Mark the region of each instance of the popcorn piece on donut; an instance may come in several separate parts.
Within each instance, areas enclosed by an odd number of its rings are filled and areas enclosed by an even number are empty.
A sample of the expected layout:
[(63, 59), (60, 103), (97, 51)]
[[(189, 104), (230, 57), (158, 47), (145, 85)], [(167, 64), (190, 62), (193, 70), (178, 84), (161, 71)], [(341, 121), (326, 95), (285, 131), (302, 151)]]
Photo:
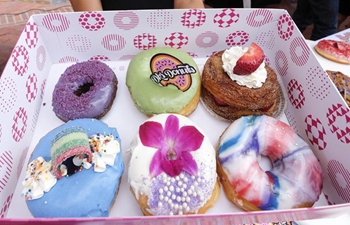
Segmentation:
[(203, 213), (213, 206), (219, 196), (220, 192), (216, 173), (215, 150), (209, 140), (197, 126), (186, 117), (174, 114), (160, 114), (150, 118), (140, 126), (139, 131), (131, 145), (131, 151), (132, 155), (130, 160), (128, 177), (132, 192), (139, 204), (144, 215), (177, 215)]
[[(219, 140), (218, 155), (217, 159), (218, 163), (218, 173), (226, 195), (229, 200), (244, 210), (250, 211), (257, 210), (272, 210), (297, 208), (302, 207), (310, 207), (318, 200), (322, 190), (322, 181), (323, 177), (321, 167), (317, 159), (308, 145), (291, 127), (281, 121), (265, 115), (261, 116), (254, 116), (242, 117), (231, 124), (223, 133)], [(260, 167), (258, 160), (260, 155), (267, 156), (271, 161), (272, 165), (272, 169), (265, 171)]]
[(326, 58), (332, 61), (345, 64), (350, 64), (350, 45), (346, 43), (341, 41), (331, 40), (325, 39), (327, 40), (322, 40), (318, 42), (314, 48), (317, 53)]

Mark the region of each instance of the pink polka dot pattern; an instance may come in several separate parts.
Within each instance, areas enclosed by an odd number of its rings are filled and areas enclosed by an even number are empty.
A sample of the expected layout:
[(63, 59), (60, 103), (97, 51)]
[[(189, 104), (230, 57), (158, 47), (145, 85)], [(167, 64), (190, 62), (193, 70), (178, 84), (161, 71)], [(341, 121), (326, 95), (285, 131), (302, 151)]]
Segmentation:
[(205, 22), (206, 18), (206, 15), (202, 10), (198, 9), (191, 9), (185, 12), (184, 12), (181, 18), (181, 22), (183, 26), (189, 28), (193, 28), (202, 26)]
[(39, 111), (41, 110), (37, 109), (39, 110), (35, 110), (33, 115), (31, 119), (31, 131), (34, 132), (39, 115)]
[(67, 56), (63, 57), (64, 58), (59, 59), (59, 63), (63, 63), (74, 62), (79, 62), (79, 59), (72, 56)]
[(217, 53), (219, 51), (216, 51), (212, 52), (208, 55), (206, 55), (206, 57), (210, 57)]
[(318, 118), (314, 118), (312, 115), (308, 115), (305, 119), (306, 129), (305, 128), (306, 135), (312, 145), (317, 147), (319, 151), (320, 150), (324, 150), (326, 148), (327, 144), (327, 143), (325, 140), (326, 132), (324, 127), (321, 122)]
[(125, 38), (117, 34), (108, 34), (110, 35), (106, 35), (102, 40), (102, 42), (101, 42), (104, 48), (111, 51), (118, 51), (124, 48), (126, 43)]
[(279, 18), (277, 27), (278, 31), (279, 37), (284, 40), (288, 40), (292, 35), (294, 30), (294, 24), (292, 19), (289, 15), (285, 14), (284, 14)]
[(280, 76), (284, 76), (287, 75), (288, 69), (288, 63), (287, 58), (285, 54), (282, 50), (280, 50), (276, 52), (275, 59), (275, 63), (276, 69)]
[(308, 73), (306, 74), (307, 88), (311, 95), (317, 99), (322, 100), (326, 99), (328, 95), (330, 92), (331, 84), (327, 78), (323, 75), (324, 71), (322, 68), (317, 66), (317, 67), (310, 68), (308, 69)]
[(19, 142), (23, 137), (26, 131), (27, 127), (27, 120), (28, 118), (26, 110), (24, 108), (20, 107), (18, 111), (16, 111), (14, 117), (13, 116), (12, 134), (12, 138), (17, 142)]
[(269, 66), (270, 66), (270, 59), (269, 58), (265, 56), (265, 60), (264, 58), (265, 62), (265, 64)]
[(37, 49), (36, 56), (36, 61), (37, 69), (41, 72), (44, 67), (46, 60), (46, 51), (44, 47), (43, 46), (39, 46)]
[(196, 53), (192, 52), (186, 52), (193, 58), (199, 57), (198, 56)]
[(231, 8), (226, 8), (228, 9), (224, 9), (219, 13), (214, 16), (213, 22), (220, 28), (225, 28), (229, 27), (233, 24), (238, 22), (240, 16), (239, 13), (236, 12), (235, 9)]
[(297, 80), (293, 79), (289, 81), (287, 88), (287, 93), (290, 101), (293, 106), (297, 109), (299, 109), (303, 107), (305, 103), (305, 99), (304, 90), (302, 86)]
[(147, 19), (147, 24), (148, 22), (149, 26), (155, 29), (164, 29), (172, 25), (173, 21), (173, 15), (170, 14), (172, 13), (162, 10), (155, 10), (157, 11), (152, 11)]
[(22, 152), (20, 158), (19, 157), (19, 162), (17, 166), (17, 171), (16, 176), (17, 174), (17, 180), (19, 179), (23, 165), (26, 165), (25, 162), (26, 157), (29, 149), (29, 147), (26, 147)]
[(157, 44), (157, 39), (154, 35), (146, 33), (145, 33), (138, 35), (134, 38), (133, 43), (136, 48), (142, 50), (146, 50), (155, 47)]
[(10, 151), (7, 150), (0, 154), (0, 169), (1, 167), (0, 174), (0, 193), (3, 191), (7, 184), (10, 179), (11, 174), (13, 166), (13, 156), (11, 151)]
[(28, 102), (33, 102), (31, 101), (35, 100), (37, 92), (38, 92), (37, 84), (38, 80), (37, 81), (37, 76), (33, 73), (28, 76), (26, 83), (26, 100), (27, 98)]
[(109, 57), (102, 55), (97, 55), (90, 57), (89, 61), (110, 61)]
[(17, 99), (17, 87), (15, 81), (9, 77), (5, 77), (0, 80), (0, 112), (2, 113), (6, 113), (10, 111), (14, 106)]
[(166, 46), (169, 46), (177, 49), (181, 49), (183, 46), (188, 44), (188, 40), (189, 40), (188, 36), (186, 36), (181, 32), (174, 32), (169, 35), (171, 36), (166, 37), (164, 42)]
[(18, 45), (20, 46), (16, 46), (13, 51), (11, 57), (12, 61), (12, 65), (17, 75), (22, 76), (27, 72), (28, 68), (29, 59), (29, 55), (27, 49), (22, 45)]
[(302, 37), (297, 37), (291, 42), (290, 49), (291, 58), (294, 63), (299, 66), (301, 66), (305, 65), (308, 61), (311, 53), (308, 46)]
[(257, 9), (259, 10), (254, 10), (254, 11), (250, 13), (246, 20), (247, 20), (247, 24), (252, 27), (259, 27), (272, 21), (273, 17), (273, 15), (271, 11), (267, 9)]
[(299, 133), (298, 130), (297, 126), (297, 122), (295, 118), (290, 112), (291, 111), (285, 111), (285, 114), (288, 120), (290, 126), (293, 127), (294, 130), (298, 133)]
[(23, 32), (25, 36), (25, 41), (28, 47), (31, 48), (35, 48), (37, 44), (38, 40), (38, 27), (35, 22), (27, 22), (27, 23), (24, 27), (24, 28)]
[(0, 212), (0, 218), (5, 218), (8, 208), (9, 209), (13, 195), (12, 193), (11, 195), (9, 195), (4, 203)]
[(139, 18), (137, 14), (131, 11), (121, 11), (116, 13), (113, 19), (115, 26), (123, 30), (130, 30), (138, 26), (139, 22)]
[(79, 20), (80, 25), (85, 29), (89, 30), (90, 31), (97, 31), (105, 26), (105, 18), (100, 13), (96, 12), (85, 12), (80, 15), (78, 20)]
[(218, 43), (219, 38), (218, 34), (215, 33), (211, 31), (207, 31), (198, 35), (195, 41), (197, 46), (203, 48), (205, 48), (212, 47)]
[(237, 31), (232, 33), (226, 37), (226, 44), (229, 46), (241, 46), (245, 44), (249, 39), (249, 34), (244, 31)]
[(44, 16), (43, 21), (43, 26), (48, 30), (52, 32), (63, 32), (67, 30), (70, 26), (70, 22), (68, 18), (62, 14), (52, 13)]
[(256, 38), (256, 43), (263, 47), (263, 49), (273, 49), (276, 43), (275, 42), (276, 39), (275, 34), (274, 32), (270, 30), (271, 31), (263, 31), (259, 32), (258, 36)]
[(79, 35), (74, 35), (68, 38), (66, 43), (69, 48), (73, 51), (81, 53), (84, 52), (88, 51), (91, 47), (91, 41), (87, 37)]
[(44, 92), (46, 84), (46, 79), (44, 80), (43, 81), (41, 85), (40, 92), (40, 98), (42, 99), (44, 95)]
[(328, 108), (327, 117), (330, 130), (333, 134), (336, 134), (337, 139), (342, 142), (346, 144), (350, 144), (350, 109), (344, 107), (340, 104), (333, 104), (331, 108)]
[(341, 198), (346, 202), (350, 202), (350, 172), (346, 169), (342, 163), (336, 160), (330, 160), (327, 165), (327, 171), (330, 179), (336, 191)]

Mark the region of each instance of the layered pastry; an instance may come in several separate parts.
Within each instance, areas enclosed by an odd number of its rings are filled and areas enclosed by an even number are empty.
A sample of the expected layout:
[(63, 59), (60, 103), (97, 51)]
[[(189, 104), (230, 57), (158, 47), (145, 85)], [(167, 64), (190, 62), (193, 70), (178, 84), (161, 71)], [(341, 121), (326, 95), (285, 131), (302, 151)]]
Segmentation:
[(109, 127), (104, 123), (98, 120), (92, 119), (79, 119), (72, 120), (54, 129), (45, 135), (36, 146), (30, 158), (23, 184), (23, 189), (22, 194), (30, 212), (36, 218), (71, 217), (107, 217), (115, 201), (124, 169), (124, 165), (122, 158), (120, 138), (116, 128)]
[(207, 109), (215, 115), (226, 120), (233, 121), (241, 116), (254, 115), (268, 115), (275, 116), (279, 109), (282, 96), (282, 92), (275, 71), (265, 63), (265, 56), (263, 50), (257, 44), (253, 43), (248, 47), (242, 48), (239, 46), (234, 46), (229, 49), (221, 51), (209, 57), (204, 66), (202, 77), (202, 100)]
[(218, 198), (220, 193), (219, 183), (217, 178), (216, 167), (215, 149), (208, 138), (200, 128), (187, 117), (177, 114), (158, 114), (145, 121), (140, 127), (130, 147), (131, 152), (131, 156), (128, 173), (128, 179), (131, 191), (135, 197), (143, 214), (149, 216), (196, 214), (200, 214), (205, 213), (208, 209), (214, 205)]
[(346, 75), (341, 72), (337, 71), (333, 71), (327, 70), (327, 73), (335, 85), (339, 92), (346, 102), (349, 107), (350, 107), (350, 77)]
[(168, 47), (157, 47), (139, 52), (131, 61), (128, 67), (126, 79), (126, 84), (136, 108), (149, 117), (153, 115), (164, 113), (175, 113), (187, 116), (191, 114), (197, 107), (200, 97), (200, 72), (195, 62), (189, 54), (180, 50)]
[(350, 44), (346, 43), (342, 41), (333, 40), (327, 39), (322, 40), (318, 41), (314, 48), (317, 53), (323, 57), (334, 62), (345, 64), (350, 64)]

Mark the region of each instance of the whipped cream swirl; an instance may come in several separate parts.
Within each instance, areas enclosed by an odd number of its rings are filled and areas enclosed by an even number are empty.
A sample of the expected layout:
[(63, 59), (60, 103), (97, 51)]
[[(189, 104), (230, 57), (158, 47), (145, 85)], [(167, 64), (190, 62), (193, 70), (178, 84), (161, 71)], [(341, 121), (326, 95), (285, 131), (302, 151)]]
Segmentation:
[(223, 68), (225, 72), (229, 75), (232, 80), (236, 81), (239, 85), (244, 86), (251, 88), (260, 88), (264, 83), (267, 77), (267, 72), (265, 68), (265, 62), (261, 63), (261, 64), (256, 71), (249, 75), (238, 75), (233, 73), (233, 70), (235, 66), (237, 61), (248, 49), (248, 47), (243, 48), (239, 46), (234, 46), (229, 49), (225, 50), (225, 51), (222, 56)]

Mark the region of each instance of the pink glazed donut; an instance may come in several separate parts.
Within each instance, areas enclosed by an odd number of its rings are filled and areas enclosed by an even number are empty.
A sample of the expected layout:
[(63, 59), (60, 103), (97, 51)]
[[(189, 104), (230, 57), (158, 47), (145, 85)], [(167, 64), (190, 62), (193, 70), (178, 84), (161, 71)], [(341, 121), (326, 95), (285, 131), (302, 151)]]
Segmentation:
[[(220, 138), (217, 155), (218, 173), (225, 193), (228, 199), (242, 209), (247, 211), (291, 209), (291, 208), (310, 207), (318, 200), (322, 190), (322, 183), (323, 177), (321, 167), (317, 159), (308, 145), (291, 127), (281, 121), (265, 115), (263, 116), (252, 116), (242, 117), (234, 122), (225, 130)], [(264, 171), (260, 166), (258, 160), (261, 155), (266, 156), (271, 160), (272, 170)]]
[(111, 107), (116, 95), (118, 81), (112, 69), (102, 62), (98, 61), (87, 61), (74, 64), (66, 69), (59, 79), (57, 84), (55, 86), (53, 93), (52, 102), (53, 110), (57, 116), (59, 118), (65, 122), (71, 120), (85, 118), (93, 118), (100, 119), (108, 112)]

